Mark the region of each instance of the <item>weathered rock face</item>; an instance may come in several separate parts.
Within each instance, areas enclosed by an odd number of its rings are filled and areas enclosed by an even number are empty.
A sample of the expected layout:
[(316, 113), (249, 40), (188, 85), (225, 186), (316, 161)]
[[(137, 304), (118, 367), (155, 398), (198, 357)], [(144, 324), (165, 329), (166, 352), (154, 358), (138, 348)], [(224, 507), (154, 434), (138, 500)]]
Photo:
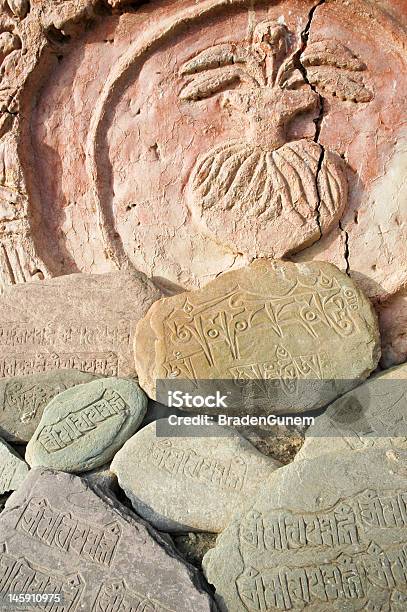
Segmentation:
[(109, 376), (123, 376), (134, 375), (134, 361), (132, 353), (132, 341), (135, 325), (161, 293), (144, 275), (134, 272), (117, 272), (99, 275), (73, 274), (39, 282), (7, 288), (0, 298), (0, 378), (34, 374), (56, 369), (75, 369), (94, 374)]
[(113, 0), (107, 4), (123, 10), (123, 14), (100, 14), (97, 0), (69, 0), (57, 6), (52, 0), (12, 0), (1, 5), (1, 97), (0, 144), (1, 171), (0, 238), (0, 284), (9, 284), (71, 272), (104, 272), (131, 264), (144, 272), (193, 289), (221, 272), (247, 263), (252, 257), (291, 255), (301, 259), (327, 259), (348, 270), (370, 297), (384, 299), (401, 290), (406, 284), (405, 152), (406, 136), (404, 119), (407, 91), (405, 52), (407, 9), (401, 0), (358, 0), (264, 2), (254, 8), (249, 0), (155, 1), (137, 11), (125, 1)]
[(32, 592), (41, 593), (57, 592), (64, 596), (64, 611), (91, 610), (138, 609), (174, 612), (209, 611), (214, 609), (209, 595), (200, 588), (198, 572), (184, 564), (159, 535), (145, 525), (121, 505), (106, 497), (100, 498), (80, 478), (51, 470), (37, 469), (32, 471), (20, 489), (8, 501), (0, 517), (0, 574), (2, 582), (2, 593), (25, 592), (28, 579)]
[(325, 453), (376, 447), (391, 447), (407, 449), (407, 364), (386, 371), (372, 378), (352, 391), (346, 394), (330, 405), (324, 414), (318, 417), (306, 435), (304, 444), (294, 460), (299, 460), (311, 458)]
[(113, 457), (115, 453), (137, 429), (143, 420), (147, 406), (147, 398), (138, 385), (132, 381), (111, 378), (97, 380), (90, 383), (69, 389), (56, 397), (49, 403), (33, 436), (27, 446), (26, 459), (31, 466), (45, 466), (68, 472), (78, 472), (87, 471), (103, 465)]
[[(379, 341), (376, 317), (369, 302), (351, 280), (332, 265), (318, 262), (299, 265), (281, 261), (257, 260), (246, 268), (224, 274), (201, 290), (158, 300), (136, 329), (136, 366), (142, 387), (154, 398), (156, 379), (182, 380), (243, 379), (266, 380), (264, 393), (270, 396), (270, 409), (302, 411), (330, 401), (365, 377), (376, 367), (379, 356)], [(328, 381), (323, 387), (313, 381)], [(307, 395), (303, 388), (308, 380)]]
[(382, 304), (378, 304), (378, 310), (382, 347), (382, 355), (381, 364), (385, 368), (402, 363), (407, 360), (407, 336), (406, 332), (407, 326), (407, 289), (404, 289), (392, 298)]
[(308, 461), (296, 462), (275, 472), (262, 488), (250, 509), (245, 511), (218, 537), (217, 544), (204, 558), (204, 567), (208, 580), (215, 586), (221, 610), (240, 612), (264, 610), (298, 611), (308, 609), (317, 612), (327, 611), (381, 609), (403, 611), (407, 602), (407, 581), (404, 569), (407, 550), (407, 483), (406, 478), (407, 452), (382, 449), (329, 454)]
[(76, 370), (55, 370), (49, 372), (0, 380), (0, 434), (7, 440), (17, 442), (28, 442), (40, 421), (43, 411), (47, 404), (57, 395), (68, 388), (94, 380), (94, 375)]
[(28, 473), (29, 467), (7, 443), (0, 438), (0, 495), (18, 488), (21, 484)]
[(208, 437), (208, 428), (194, 427), (193, 437), (165, 437), (156, 435), (156, 423), (152, 423), (133, 436), (115, 456), (110, 469), (117, 475), (119, 484), (131, 501), (137, 513), (147, 520), (155, 527), (163, 531), (197, 531), (220, 532), (226, 527), (235, 510), (251, 498), (272, 472), (282, 465), (258, 452), (248, 441), (232, 430), (215, 425), (210, 426), (214, 437)]

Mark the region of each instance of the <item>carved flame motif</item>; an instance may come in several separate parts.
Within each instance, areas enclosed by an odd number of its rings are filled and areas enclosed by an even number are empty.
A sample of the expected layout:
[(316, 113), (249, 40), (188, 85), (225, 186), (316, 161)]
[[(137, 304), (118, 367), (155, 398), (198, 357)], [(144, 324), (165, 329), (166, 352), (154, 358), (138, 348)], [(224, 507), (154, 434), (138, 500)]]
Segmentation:
[[(319, 90), (352, 102), (368, 102), (372, 96), (363, 79), (364, 64), (339, 42), (313, 43), (300, 58), (298, 49), (290, 53), (290, 34), (285, 25), (268, 21), (257, 24), (251, 42), (219, 44), (203, 51), (181, 66), (181, 74), (190, 77), (179, 93), (185, 102), (196, 102), (219, 93), (221, 106), (243, 116), (243, 138), (222, 142), (198, 158), (190, 176), (187, 197), (192, 211), (215, 238), (235, 249), (244, 251), (253, 238), (262, 254), (277, 256), (300, 249), (314, 242), (340, 218), (347, 201), (347, 181), (342, 159), (334, 153), (326, 150), (315, 141), (304, 139), (288, 142), (287, 127), (298, 114), (316, 110), (319, 103)], [(277, 245), (273, 233), (285, 231), (284, 249)], [(265, 235), (258, 237), (267, 224), (275, 222), (274, 227)], [(287, 229), (281, 226), (283, 220), (288, 222)]]

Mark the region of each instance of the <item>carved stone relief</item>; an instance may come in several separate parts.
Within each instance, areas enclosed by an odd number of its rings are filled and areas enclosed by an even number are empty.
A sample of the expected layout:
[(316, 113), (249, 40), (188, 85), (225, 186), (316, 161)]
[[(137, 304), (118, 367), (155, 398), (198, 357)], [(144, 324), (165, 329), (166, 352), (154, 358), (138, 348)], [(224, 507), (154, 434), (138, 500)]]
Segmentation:
[[(256, 381), (260, 384), (252, 410), (262, 410), (260, 381), (266, 381), (264, 391), (267, 410), (300, 412), (324, 405), (368, 376), (376, 367), (380, 354), (377, 320), (371, 305), (348, 277), (328, 263), (295, 264), (288, 262), (257, 260), (247, 267), (224, 274), (202, 289), (158, 300), (137, 326), (135, 335), (136, 369), (141, 385), (151, 397), (156, 397), (158, 380), (172, 380), (179, 385), (185, 380), (202, 389), (206, 380), (234, 380), (237, 386), (243, 381)], [(306, 393), (307, 382), (312, 383)], [(160, 401), (166, 401), (165, 392)]]
[(160, 1), (136, 9), (126, 2), (110, 1), (111, 12), (95, 0), (69, 0), (65, 2), (4, 0), (1, 8), (0, 73), (0, 282), (5, 285), (72, 272), (102, 272), (131, 265), (153, 276), (191, 289), (202, 285), (221, 272), (241, 266), (258, 256), (289, 256), (296, 260), (327, 259), (352, 275), (372, 299), (383, 301), (395, 294), (406, 284), (405, 213), (403, 209), (404, 111), (407, 98), (402, 7), (385, 1), (373, 5), (367, 0), (251, 2), (247, 0)]
[[(168, 544), (152, 528), (148, 527), (118, 502), (99, 491), (97, 496), (85, 481), (72, 475), (42, 468), (31, 470), (18, 491), (10, 497), (0, 518), (0, 602), (3, 610), (11, 607), (7, 597), (9, 593), (60, 594), (60, 606), (49, 599), (29, 608), (60, 610), (64, 612), (86, 611), (91, 612), (111, 611), (188, 612), (192, 609), (201, 612), (214, 611), (214, 605), (208, 593), (201, 587), (199, 575), (191, 566), (187, 566)], [(27, 610), (27, 606), (17, 606), (12, 601), (12, 607)]]
[(407, 494), (405, 486), (406, 452), (400, 450), (396, 456), (392, 450), (383, 449), (335, 453), (291, 464), (278, 470), (270, 477), (249, 508), (244, 509), (218, 538), (216, 546), (203, 557), (207, 580), (215, 586), (221, 609), (235, 612), (298, 611), (307, 609), (317, 612), (348, 610), (376, 610), (398, 612), (405, 610), (407, 601), (407, 547), (406, 538), (407, 512)]

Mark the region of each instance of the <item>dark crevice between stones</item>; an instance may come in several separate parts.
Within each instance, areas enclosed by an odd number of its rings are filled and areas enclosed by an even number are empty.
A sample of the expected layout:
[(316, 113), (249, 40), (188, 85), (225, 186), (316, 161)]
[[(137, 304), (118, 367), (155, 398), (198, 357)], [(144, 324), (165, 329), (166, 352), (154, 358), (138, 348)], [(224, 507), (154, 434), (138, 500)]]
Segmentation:
[(343, 222), (339, 221), (339, 228), (345, 238), (344, 247), (344, 257), (346, 265), (345, 273), (350, 277), (350, 266), (349, 257), (350, 253), (349, 248), (349, 233), (343, 228), (342, 223)]

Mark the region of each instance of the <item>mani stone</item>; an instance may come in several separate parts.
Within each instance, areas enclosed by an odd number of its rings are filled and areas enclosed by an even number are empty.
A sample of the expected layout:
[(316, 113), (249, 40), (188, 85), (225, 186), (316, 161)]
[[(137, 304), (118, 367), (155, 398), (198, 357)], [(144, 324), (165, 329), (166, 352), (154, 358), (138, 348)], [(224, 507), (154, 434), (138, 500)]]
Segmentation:
[(158, 435), (160, 425), (170, 428), (163, 419), (145, 427), (130, 439), (116, 455), (110, 469), (117, 475), (119, 484), (131, 501), (136, 512), (159, 530), (180, 532), (195, 531), (220, 532), (226, 527), (237, 508), (251, 498), (273, 471), (280, 467), (280, 463), (263, 455), (241, 436), (232, 430), (217, 425), (193, 427), (193, 431), (189, 437), (172, 437)]
[(407, 364), (386, 371), (371, 378), (363, 384), (332, 403), (322, 415), (316, 418), (314, 425), (310, 427), (305, 437), (304, 444), (294, 460), (299, 460), (311, 458), (330, 452), (353, 450), (382, 446), (407, 449)]
[(16, 489), (20, 486), (29, 471), (29, 467), (9, 445), (0, 438), (0, 495)]
[(209, 582), (214, 585), (221, 610), (237, 612), (296, 611), (309, 610), (313, 612), (371, 610), (402, 612), (407, 609), (407, 452), (383, 448), (341, 453), (333, 453), (305, 461), (295, 462), (278, 470), (264, 483), (250, 508), (246, 508), (218, 538), (216, 547), (207, 553), (203, 561), (204, 570)]
[(98, 380), (69, 389), (60, 394), (49, 403), (33, 436), (27, 446), (26, 458), (31, 467), (44, 466), (68, 472), (76, 472), (89, 471), (107, 463), (130, 436), (137, 430), (143, 419), (147, 406), (147, 398), (136, 382), (112, 378)]
[(73, 274), (31, 283), (8, 287), (0, 297), (0, 379), (45, 372), (57, 369), (73, 369), (106, 376), (135, 376), (132, 342), (136, 323), (143, 317), (153, 302), (161, 296), (161, 292), (141, 273), (123, 271), (98, 275), (82, 274)]
[(53, 371), (8, 379), (0, 379), (0, 434), (7, 440), (14, 442), (28, 442), (32, 436), (40, 420), (45, 407), (56, 395), (76, 385), (89, 382), (95, 379), (95, 375), (74, 370), (53, 370)]
[(209, 612), (216, 610), (209, 594), (204, 590), (199, 572), (183, 562), (174, 549), (156, 532), (117, 501), (99, 491), (97, 495), (81, 478), (48, 469), (37, 468), (31, 471), (21, 488), (9, 498), (4, 511), (0, 515), (0, 583), (2, 587), (2, 598), (7, 592), (58, 593), (63, 597), (63, 612), (119, 612), (123, 611), (168, 612)]
[[(156, 380), (165, 380), (174, 389), (184, 382), (199, 386), (199, 381), (231, 380), (231, 387), (242, 388), (242, 381), (249, 381), (269, 410), (299, 412), (327, 404), (368, 376), (378, 363), (380, 348), (377, 318), (369, 301), (351, 279), (331, 264), (323, 262), (297, 264), (276, 260), (256, 260), (247, 267), (223, 274), (203, 289), (157, 300), (137, 326), (135, 345), (136, 367), (141, 385), (151, 398), (156, 396)], [(158, 400), (166, 404), (165, 394)]]

